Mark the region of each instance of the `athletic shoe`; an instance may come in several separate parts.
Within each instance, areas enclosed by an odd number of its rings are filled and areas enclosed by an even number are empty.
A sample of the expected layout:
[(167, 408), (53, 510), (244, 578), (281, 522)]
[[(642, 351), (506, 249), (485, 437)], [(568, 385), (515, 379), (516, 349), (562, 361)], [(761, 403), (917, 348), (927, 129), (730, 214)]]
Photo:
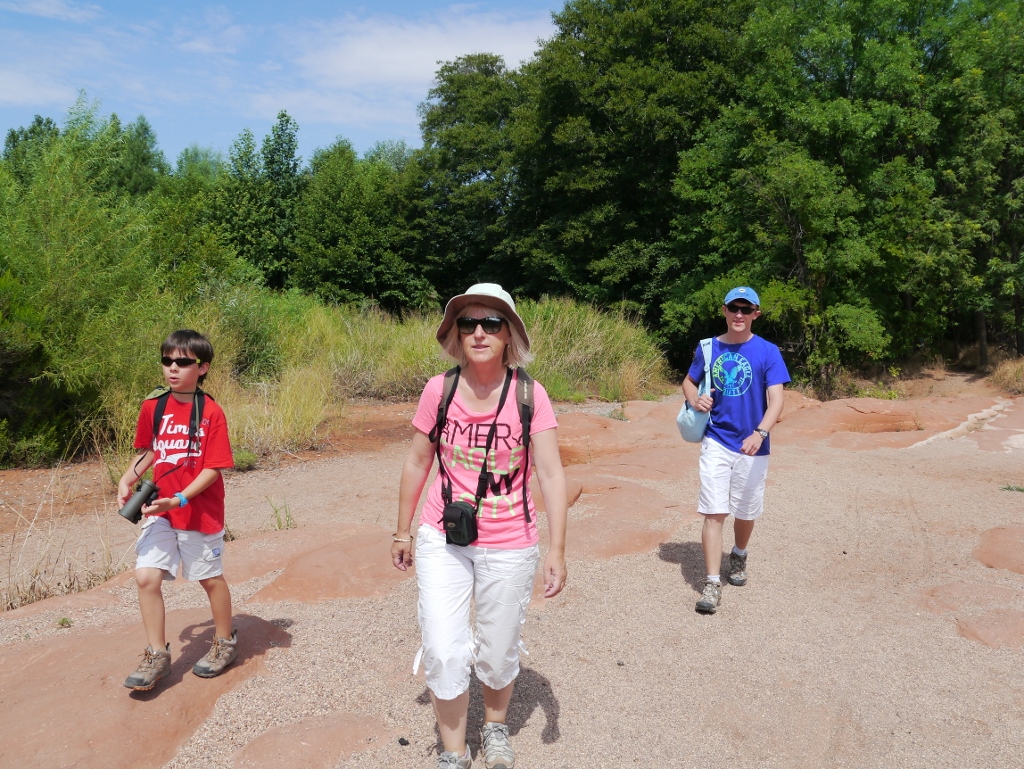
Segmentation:
[(721, 584), (706, 579), (701, 599), (696, 604), (696, 611), (703, 613), (712, 614), (716, 612), (720, 601), (722, 588)]
[(467, 747), (465, 755), (460, 757), (455, 752), (445, 751), (440, 754), (439, 761), (437, 765), (437, 769), (470, 769), (472, 762), (472, 758), (469, 748)]
[(482, 744), (486, 769), (513, 769), (515, 762), (515, 753), (509, 742), (509, 734), (507, 724), (495, 722), (489, 722), (484, 724), (482, 731), (483, 735)]
[(746, 555), (740, 555), (731, 551), (729, 558), (729, 569), (728, 580), (731, 585), (738, 586), (744, 586), (747, 581), (746, 565), (747, 559)]
[(208, 654), (193, 666), (192, 672), (199, 677), (212, 678), (222, 673), (237, 657), (237, 632), (233, 631), (230, 639), (215, 638)]
[(169, 644), (164, 649), (156, 652), (151, 646), (147, 646), (143, 654), (143, 658), (135, 672), (130, 675), (124, 682), (125, 687), (138, 691), (147, 691), (153, 689), (157, 682), (168, 675), (171, 669), (171, 664)]

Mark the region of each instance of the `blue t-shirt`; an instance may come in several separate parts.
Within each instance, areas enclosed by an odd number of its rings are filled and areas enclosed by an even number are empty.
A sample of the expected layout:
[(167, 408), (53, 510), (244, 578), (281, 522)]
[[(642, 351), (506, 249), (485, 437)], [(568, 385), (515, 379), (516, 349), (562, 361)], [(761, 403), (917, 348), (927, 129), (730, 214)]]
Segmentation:
[[(755, 431), (767, 410), (767, 387), (788, 383), (790, 378), (778, 347), (754, 334), (751, 339), (741, 344), (727, 344), (713, 338), (711, 372), (714, 403), (705, 435), (734, 452), (740, 452), (743, 441)], [(704, 378), (704, 356), (699, 344), (687, 375), (699, 384)], [(770, 439), (765, 439), (757, 455), (768, 455), (770, 451)]]

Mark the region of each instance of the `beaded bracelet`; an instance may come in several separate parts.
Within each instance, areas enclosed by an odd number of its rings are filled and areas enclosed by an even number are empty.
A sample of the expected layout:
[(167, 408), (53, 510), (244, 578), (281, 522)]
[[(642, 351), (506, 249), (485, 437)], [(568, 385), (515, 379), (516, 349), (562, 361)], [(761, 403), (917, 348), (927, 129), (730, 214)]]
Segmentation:
[(411, 543), (412, 541), (410, 537), (410, 539), (406, 539), (398, 538), (396, 533), (392, 535), (393, 542), (404, 543)]

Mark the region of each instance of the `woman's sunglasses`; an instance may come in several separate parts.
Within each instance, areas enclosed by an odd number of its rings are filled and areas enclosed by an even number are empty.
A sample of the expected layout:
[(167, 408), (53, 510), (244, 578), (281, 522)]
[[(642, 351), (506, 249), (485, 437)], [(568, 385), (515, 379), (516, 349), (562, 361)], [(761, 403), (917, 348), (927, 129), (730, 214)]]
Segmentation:
[(750, 305), (729, 304), (725, 306), (729, 313), (734, 313), (739, 312), (745, 315), (749, 315), (753, 313), (756, 308)]
[(482, 328), (485, 333), (491, 335), (499, 333), (505, 320), (502, 318), (494, 316), (490, 316), (482, 318), (462, 317), (456, 319), (456, 324), (461, 334), (466, 335), (474, 333), (478, 325)]
[(199, 362), (195, 359), (183, 357), (179, 358), (173, 358), (165, 356), (161, 358), (162, 366), (169, 367), (173, 364), (180, 368), (187, 368)]

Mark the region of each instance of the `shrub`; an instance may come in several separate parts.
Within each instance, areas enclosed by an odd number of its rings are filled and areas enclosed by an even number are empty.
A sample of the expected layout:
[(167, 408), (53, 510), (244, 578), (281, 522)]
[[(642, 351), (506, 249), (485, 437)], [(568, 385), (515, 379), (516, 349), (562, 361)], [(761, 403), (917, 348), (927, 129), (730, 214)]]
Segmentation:
[(1012, 358), (999, 363), (991, 377), (993, 383), (1014, 396), (1024, 394), (1024, 358)]

